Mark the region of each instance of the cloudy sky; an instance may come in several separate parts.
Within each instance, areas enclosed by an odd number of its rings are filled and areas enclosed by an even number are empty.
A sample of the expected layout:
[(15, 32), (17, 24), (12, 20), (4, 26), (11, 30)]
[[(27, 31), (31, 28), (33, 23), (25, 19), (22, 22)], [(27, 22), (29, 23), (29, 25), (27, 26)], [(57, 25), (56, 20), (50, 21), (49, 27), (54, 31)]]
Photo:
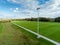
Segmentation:
[[(38, 17), (38, 13), (39, 11), (39, 16), (42, 17), (48, 17), (46, 18), (50, 17), (48, 18), (54, 18), (60, 16), (60, 0), (0, 0), (0, 18), (21, 18), (34, 17)], [(37, 12), (37, 8), (41, 8), (38, 10)]]

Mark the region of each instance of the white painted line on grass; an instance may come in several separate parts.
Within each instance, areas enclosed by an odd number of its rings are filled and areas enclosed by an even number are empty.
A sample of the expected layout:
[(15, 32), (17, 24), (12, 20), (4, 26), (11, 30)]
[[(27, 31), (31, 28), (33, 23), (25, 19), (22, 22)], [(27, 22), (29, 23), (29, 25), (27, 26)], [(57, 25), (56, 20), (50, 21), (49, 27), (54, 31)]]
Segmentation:
[(23, 29), (24, 29), (29, 32), (40, 37), (53, 43), (53, 44), (60, 45), (60, 43), (57, 42), (46, 37), (42, 35), (32, 31), (26, 28), (19, 25), (15, 23), (12, 23), (15, 25)]

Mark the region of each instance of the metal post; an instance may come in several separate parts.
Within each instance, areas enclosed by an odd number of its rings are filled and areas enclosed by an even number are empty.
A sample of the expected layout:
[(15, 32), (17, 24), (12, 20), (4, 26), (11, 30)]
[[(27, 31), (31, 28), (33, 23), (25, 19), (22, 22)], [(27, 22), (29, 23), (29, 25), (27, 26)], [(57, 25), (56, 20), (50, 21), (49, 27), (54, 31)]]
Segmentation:
[[(37, 8), (38, 15), (37, 18), (37, 32), (39, 35), (39, 9), (41, 8)], [(40, 38), (40, 36), (37, 36), (37, 38)]]

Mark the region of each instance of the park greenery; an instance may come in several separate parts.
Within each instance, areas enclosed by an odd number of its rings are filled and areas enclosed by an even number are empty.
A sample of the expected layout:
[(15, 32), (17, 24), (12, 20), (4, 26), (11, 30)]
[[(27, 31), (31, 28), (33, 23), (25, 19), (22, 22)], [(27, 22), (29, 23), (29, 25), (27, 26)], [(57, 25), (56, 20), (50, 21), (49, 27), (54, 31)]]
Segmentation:
[[(52, 18), (51, 18), (39, 17), (39, 21), (46, 22), (60, 22), (60, 17)], [(37, 18), (26, 18), (22, 20), (33, 21), (37, 21)]]

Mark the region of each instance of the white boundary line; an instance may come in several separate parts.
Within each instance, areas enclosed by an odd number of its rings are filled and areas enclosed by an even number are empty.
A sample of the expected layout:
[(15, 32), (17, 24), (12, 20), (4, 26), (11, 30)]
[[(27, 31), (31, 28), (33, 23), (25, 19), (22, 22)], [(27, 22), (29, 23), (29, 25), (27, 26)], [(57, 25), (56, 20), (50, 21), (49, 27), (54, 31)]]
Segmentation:
[(19, 25), (15, 23), (12, 23), (15, 25), (23, 29), (24, 29), (29, 32), (42, 38), (49, 41), (54, 44), (56, 45), (60, 45), (60, 43), (57, 42), (46, 37), (37, 33), (30, 30)]

